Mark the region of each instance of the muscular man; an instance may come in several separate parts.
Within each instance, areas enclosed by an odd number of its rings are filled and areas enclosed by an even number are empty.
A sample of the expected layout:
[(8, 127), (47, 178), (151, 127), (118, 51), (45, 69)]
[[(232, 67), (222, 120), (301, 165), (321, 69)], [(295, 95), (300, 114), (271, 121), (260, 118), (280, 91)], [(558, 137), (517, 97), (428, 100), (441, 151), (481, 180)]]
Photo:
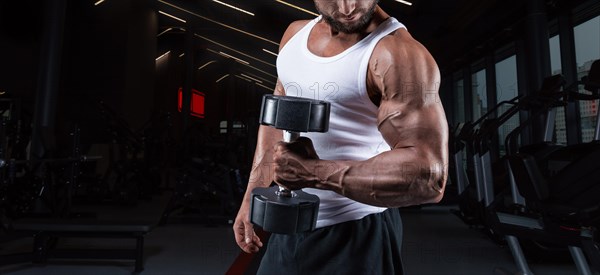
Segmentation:
[(250, 191), (256, 187), (267, 187), (273, 181), (290, 189), (300, 189), (319, 196), (321, 201), (316, 230), (305, 234), (286, 235), (272, 234), (258, 272), (264, 274), (402, 274), (401, 255), (402, 226), (397, 207), (439, 202), (443, 196), (447, 174), (447, 124), (438, 93), (440, 78), (438, 67), (429, 52), (411, 36), (404, 26), (381, 9), (375, 0), (314, 0), (320, 16), (313, 20), (292, 22), (283, 36), (277, 63), (279, 80), (274, 92), (278, 95), (298, 96), (326, 100), (331, 103), (330, 127), (328, 133), (309, 133), (292, 144), (281, 143), (282, 132), (263, 125), (259, 130), (257, 147), (247, 192), (234, 224), (235, 239), (241, 249), (249, 253), (257, 252), (262, 246), (262, 241), (257, 237), (249, 220)]

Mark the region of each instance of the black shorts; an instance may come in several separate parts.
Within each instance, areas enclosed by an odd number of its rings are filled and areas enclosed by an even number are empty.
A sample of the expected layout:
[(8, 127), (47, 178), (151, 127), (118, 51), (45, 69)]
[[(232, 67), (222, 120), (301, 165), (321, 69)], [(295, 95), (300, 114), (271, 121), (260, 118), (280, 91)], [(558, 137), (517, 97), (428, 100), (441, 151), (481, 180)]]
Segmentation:
[(381, 213), (369, 215), (359, 220), (346, 222), (318, 229), (312, 232), (292, 235), (272, 234), (257, 274), (275, 274), (279, 275), (308, 274), (403, 274), (401, 258), (402, 232), (402, 223), (398, 209), (389, 209)]

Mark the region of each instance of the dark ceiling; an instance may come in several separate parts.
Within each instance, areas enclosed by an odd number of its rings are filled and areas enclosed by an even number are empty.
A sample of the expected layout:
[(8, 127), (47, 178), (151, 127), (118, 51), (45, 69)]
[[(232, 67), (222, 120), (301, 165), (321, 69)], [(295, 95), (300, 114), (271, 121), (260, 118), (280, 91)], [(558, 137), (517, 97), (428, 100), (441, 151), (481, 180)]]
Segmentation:
[[(313, 0), (220, 0), (255, 14), (251, 15), (230, 8), (211, 0), (135, 0), (138, 2), (153, 5), (158, 11), (157, 45), (157, 56), (168, 51), (178, 55), (184, 52), (186, 38), (185, 29), (193, 32), (194, 65), (205, 79), (217, 79), (233, 70), (259, 80), (269, 89), (273, 87), (276, 80), (275, 60), (281, 36), (290, 23), (296, 20), (315, 18), (315, 10)], [(389, 14), (395, 17), (405, 24), (412, 35), (429, 49), (438, 63), (443, 73), (451, 72), (514, 40), (523, 28), (522, 23), (526, 21), (527, 3), (533, 1), (545, 1), (550, 16), (558, 10), (567, 9), (585, 0), (409, 0), (414, 4), (410, 6), (391, 0), (380, 0), (379, 5)], [(34, 21), (40, 21), (41, 13), (36, 0), (2, 0), (0, 8), (4, 10), (0, 23), (20, 22), (22, 14), (11, 11), (18, 10), (34, 15), (28, 16)], [(18, 31), (24, 28), (6, 27), (5, 32), (13, 32), (15, 36), (26, 36), (33, 28), (28, 27), (28, 32)], [(117, 1), (107, 0), (101, 4), (110, 8)], [(84, 1), (89, 7), (99, 0)], [(248, 62), (249, 64), (238, 63), (232, 57)], [(164, 14), (169, 14), (186, 21), (185, 23)], [(24, 22), (39, 29), (40, 24)], [(289, 5), (294, 5), (306, 11), (294, 8)], [(21, 7), (16, 10), (13, 6)]]
[[(195, 87), (205, 91), (220, 91), (223, 83), (211, 85), (227, 74), (235, 75), (263, 87), (256, 90), (264, 93), (272, 91), (276, 81), (275, 56), (281, 36), (290, 23), (296, 20), (315, 18), (313, 0), (220, 0), (254, 13), (254, 16), (237, 11), (211, 0), (105, 0), (62, 0), (68, 5), (65, 25), (62, 80), (68, 94), (87, 94), (101, 97), (108, 102), (112, 102), (125, 113), (128, 106), (134, 105), (140, 110), (146, 111), (157, 107), (157, 102), (169, 108), (177, 105), (167, 100), (175, 100), (168, 91), (173, 91), (182, 86), (182, 79), (211, 83), (210, 87)], [(387, 13), (403, 22), (414, 37), (429, 49), (441, 68), (444, 77), (484, 57), (489, 57), (498, 49), (516, 40), (526, 38), (529, 16), (538, 15), (528, 12), (528, 3), (540, 2), (546, 5), (548, 19), (552, 20), (558, 12), (568, 13), (575, 5), (599, 0), (410, 0), (414, 5), (408, 6), (393, 0), (380, 0), (380, 5)], [(44, 39), (44, 28), (52, 17), (46, 17), (50, 1), (28, 0), (0, 0), (0, 48), (4, 65), (0, 71), (0, 91), (6, 91), (33, 99), (40, 85), (38, 69), (46, 65), (40, 57), (49, 39)], [(181, 63), (169, 61), (168, 66), (157, 66), (153, 59), (168, 51), (177, 56), (185, 51), (187, 40), (192, 49), (195, 77), (183, 76)], [(246, 110), (223, 100), (222, 104), (209, 105), (214, 109)], [(236, 101), (242, 101), (239, 106), (250, 105), (251, 96), (236, 97)], [(211, 110), (217, 124), (224, 116), (220, 110)], [(147, 116), (141, 112), (132, 120), (142, 125)], [(237, 82), (226, 81), (228, 92), (236, 89)], [(147, 90), (155, 91), (156, 98), (143, 96)], [(283, 1), (306, 10), (302, 11), (286, 5)], [(219, 99), (232, 97), (216, 93)], [(164, 14), (171, 15), (186, 21), (182, 22)], [(147, 101), (139, 105), (139, 97)], [(232, 118), (231, 111), (225, 117)]]
[[(195, 65), (202, 68), (209, 77), (216, 78), (229, 72), (233, 63), (238, 70), (267, 81), (267, 86), (272, 87), (276, 79), (275, 56), (267, 51), (276, 53), (281, 36), (289, 24), (295, 20), (314, 18), (315, 9), (313, 1), (309, 0), (221, 0), (254, 14), (250, 15), (230, 8), (211, 0), (157, 0), (157, 10), (185, 19), (185, 23), (159, 13), (159, 33), (171, 29), (158, 37), (158, 54), (168, 51), (183, 52), (184, 28), (191, 27), (195, 33), (194, 46), (200, 53)], [(387, 13), (403, 22), (414, 37), (426, 46), (437, 60), (442, 72), (453, 70), (464, 62), (485, 53), (488, 49), (495, 49), (514, 39), (515, 31), (526, 18), (526, 1), (516, 0), (412, 0), (413, 5), (409, 6), (393, 0), (381, 0), (379, 4)], [(567, 1), (551, 0), (546, 2), (549, 14), (562, 2), (572, 5), (579, 1)], [(220, 55), (219, 51), (251, 63), (246, 65), (230, 61), (234, 59)], [(306, 12), (292, 7), (286, 4), (293, 4)]]
[[(212, 0), (158, 0), (157, 9), (187, 21), (184, 23), (163, 14), (159, 14), (159, 33), (169, 30), (158, 37), (158, 55), (169, 50), (179, 53), (183, 52), (184, 36), (183, 28), (192, 28), (195, 35), (194, 41), (195, 49), (201, 53), (195, 62), (198, 67), (207, 65), (201, 69), (215, 79), (229, 71), (231, 62), (232, 59), (219, 54), (219, 52), (250, 62), (246, 65), (234, 62), (238, 70), (267, 81), (267, 86), (272, 87), (276, 79), (275, 56), (267, 51), (277, 53), (281, 36), (290, 23), (297, 20), (314, 18), (315, 8), (312, 0), (256, 0), (252, 1), (234, 0), (225, 0), (221, 1), (253, 13), (254, 16), (227, 7)], [(468, 0), (413, 0), (413, 5), (409, 6), (392, 0), (381, 0), (380, 5), (387, 13), (397, 18), (406, 25), (409, 31), (430, 50), (442, 68), (449, 68), (463, 57), (465, 50), (483, 42), (497, 32), (512, 24), (523, 10), (524, 1)], [(302, 11), (285, 4), (285, 2), (306, 10)]]

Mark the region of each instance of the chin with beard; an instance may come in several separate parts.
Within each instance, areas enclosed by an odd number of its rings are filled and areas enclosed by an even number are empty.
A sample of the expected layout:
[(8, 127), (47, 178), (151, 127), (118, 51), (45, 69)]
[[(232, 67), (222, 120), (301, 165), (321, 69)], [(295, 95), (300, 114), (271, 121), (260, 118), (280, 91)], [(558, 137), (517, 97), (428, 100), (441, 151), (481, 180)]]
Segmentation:
[(324, 20), (329, 24), (334, 31), (339, 32), (345, 33), (347, 34), (358, 33), (366, 29), (372, 18), (375, 9), (379, 1), (375, 1), (373, 4), (358, 21), (357, 23), (350, 25), (345, 24), (333, 18), (332, 16), (324, 14), (319, 8), (320, 7), (316, 6), (318, 12), (322, 15)]

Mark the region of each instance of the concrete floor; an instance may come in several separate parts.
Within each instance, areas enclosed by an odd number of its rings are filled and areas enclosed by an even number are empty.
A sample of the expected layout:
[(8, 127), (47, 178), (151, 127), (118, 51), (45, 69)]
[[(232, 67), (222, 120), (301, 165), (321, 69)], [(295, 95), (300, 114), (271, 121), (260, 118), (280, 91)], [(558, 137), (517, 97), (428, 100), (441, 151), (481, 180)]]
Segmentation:
[[(478, 230), (470, 228), (449, 211), (454, 206), (431, 206), (418, 209), (401, 210), (405, 234), (403, 251), (406, 274), (501, 274), (516, 274), (516, 267), (507, 247), (499, 246)], [(225, 222), (209, 225), (205, 223), (192, 222), (184, 223), (185, 219), (176, 219), (174, 214), (172, 221), (165, 225), (157, 227), (147, 235), (145, 243), (145, 269), (141, 274), (152, 275), (225, 274), (240, 251), (234, 241), (231, 226)], [(0, 274), (19, 275), (121, 274), (131, 274), (134, 266), (132, 261), (108, 260), (51, 260), (45, 265), (36, 265), (29, 263), (14, 264), (0, 267)], [(120, 215), (124, 217), (134, 215), (139, 218), (157, 219), (161, 215), (168, 200), (168, 196), (141, 203), (134, 207), (124, 207), (112, 206), (112, 210), (103, 212), (108, 216)], [(549, 274), (556, 275), (578, 274), (574, 265), (568, 258), (563, 261), (541, 262), (530, 263), (532, 271), (536, 274)], [(59, 245), (67, 247), (121, 247), (134, 245), (128, 241), (97, 239), (62, 239)], [(0, 244), (0, 255), (31, 249), (31, 237)]]

